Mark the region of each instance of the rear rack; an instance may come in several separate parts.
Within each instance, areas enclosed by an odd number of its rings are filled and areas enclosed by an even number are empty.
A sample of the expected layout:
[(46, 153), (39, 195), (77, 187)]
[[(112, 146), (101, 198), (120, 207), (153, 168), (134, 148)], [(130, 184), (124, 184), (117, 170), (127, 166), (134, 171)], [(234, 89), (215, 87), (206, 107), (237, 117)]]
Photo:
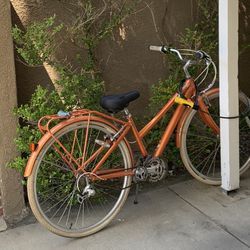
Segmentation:
[(112, 116), (104, 114), (100, 112), (87, 109), (80, 109), (78, 110), (74, 110), (71, 112), (66, 112), (60, 111), (56, 114), (43, 116), (38, 122), (38, 127), (41, 133), (44, 134), (47, 132), (51, 133), (51, 130), (54, 126), (67, 119), (72, 119), (77, 118), (83, 116), (94, 116), (104, 118), (110, 121), (112, 121), (120, 124), (124, 126), (125, 122)]
[(90, 115), (91, 113), (91, 111), (86, 109), (82, 109), (80, 110), (75, 110), (73, 111), (68, 113), (64, 112), (65, 114), (66, 115), (61, 115), (62, 111), (60, 111), (56, 114), (43, 116), (38, 122), (38, 127), (41, 133), (44, 134), (50, 131), (52, 127), (53, 127), (63, 120), (86, 115)]

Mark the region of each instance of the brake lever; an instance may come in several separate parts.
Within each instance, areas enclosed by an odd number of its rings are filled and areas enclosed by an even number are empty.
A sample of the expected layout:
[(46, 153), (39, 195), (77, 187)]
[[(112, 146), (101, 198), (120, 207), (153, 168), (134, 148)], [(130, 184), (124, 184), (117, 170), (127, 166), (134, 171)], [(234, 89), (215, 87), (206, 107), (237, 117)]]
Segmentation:
[(181, 54), (178, 50), (170, 48), (169, 47), (169, 51), (177, 54), (180, 60), (183, 61), (183, 58)]

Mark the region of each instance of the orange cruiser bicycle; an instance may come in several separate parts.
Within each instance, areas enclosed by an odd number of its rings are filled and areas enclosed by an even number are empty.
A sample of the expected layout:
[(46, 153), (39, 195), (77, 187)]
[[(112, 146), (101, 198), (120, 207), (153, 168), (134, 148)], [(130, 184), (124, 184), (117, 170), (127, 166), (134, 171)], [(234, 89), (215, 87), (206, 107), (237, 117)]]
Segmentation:
[[(137, 99), (140, 95), (138, 91), (133, 91), (123, 94), (103, 96), (100, 103), (109, 114), (85, 109), (68, 112), (60, 112), (55, 115), (49, 115), (40, 119), (38, 126), (43, 136), (37, 145), (31, 144), (32, 153), (27, 164), (24, 176), (28, 178), (27, 186), (30, 205), (33, 212), (39, 222), (52, 232), (65, 237), (81, 237), (93, 234), (107, 226), (122, 208), (130, 191), (132, 181), (137, 184), (143, 181), (157, 182), (163, 179), (167, 172), (166, 163), (160, 158), (174, 131), (176, 138), (176, 145), (180, 150), (182, 160), (189, 173), (198, 180), (213, 185), (219, 185), (221, 180), (220, 165), (220, 135), (218, 109), (219, 103), (219, 88), (211, 89), (215, 82), (217, 72), (216, 67), (210, 56), (203, 51), (181, 50), (160, 46), (150, 46), (150, 50), (165, 53), (171, 53), (177, 56), (184, 65), (185, 80), (181, 81), (178, 90), (150, 122), (140, 130), (138, 130), (128, 109), (129, 103)], [(241, 93), (239, 101), (240, 114), (245, 114), (238, 117), (240, 121), (240, 172), (243, 173), (250, 165), (250, 153), (249, 140), (250, 121), (246, 114), (249, 110), (249, 99)], [(153, 153), (149, 153), (143, 139), (149, 132), (165, 115), (174, 104), (176, 108), (158, 144)], [(128, 133), (133, 135), (140, 151), (141, 157), (135, 162), (133, 152), (127, 139)], [(204, 65), (200, 74), (195, 79), (190, 76), (190, 67), (198, 64)], [(215, 72), (210, 84), (201, 91), (201, 84), (205, 82), (210, 68)], [(114, 115), (121, 111), (124, 119), (119, 119)]]

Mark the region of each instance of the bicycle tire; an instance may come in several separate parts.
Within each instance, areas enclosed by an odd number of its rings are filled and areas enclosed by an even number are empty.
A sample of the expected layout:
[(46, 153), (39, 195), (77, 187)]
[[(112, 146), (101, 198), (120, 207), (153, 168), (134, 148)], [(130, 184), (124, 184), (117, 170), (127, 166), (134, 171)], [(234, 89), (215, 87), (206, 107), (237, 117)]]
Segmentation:
[[(183, 164), (189, 173), (196, 179), (204, 183), (212, 185), (221, 185), (220, 154), (220, 140), (219, 135), (215, 135), (200, 119), (197, 110), (187, 110), (188, 114), (182, 129), (180, 152)], [(240, 174), (244, 173), (250, 166), (250, 127), (246, 120), (249, 117), (241, 117), (239, 121), (239, 125), (240, 132), (239, 136), (240, 146)], [(207, 95), (207, 99), (210, 104), (209, 111), (213, 117), (214, 114), (215, 116), (216, 123), (219, 124), (219, 91)], [(239, 97), (239, 103), (240, 113), (249, 110), (249, 101), (245, 95), (240, 92)], [(215, 149), (214, 154), (213, 153), (212, 149)], [(195, 132), (191, 133), (193, 129)]]
[[(80, 206), (80, 204), (77, 197), (71, 198), (80, 190), (72, 191), (66, 191), (71, 188), (75, 189), (76, 177), (67, 173), (65, 174), (67, 166), (61, 165), (60, 161), (54, 161), (57, 154), (53, 147), (58, 145), (55, 139), (62, 141), (65, 137), (70, 142), (71, 138), (71, 134), (76, 133), (80, 137), (80, 133), (74, 131), (84, 130), (89, 124), (89, 131), (96, 137), (95, 131), (99, 131), (98, 136), (99, 134), (108, 135), (116, 133), (114, 129), (103, 123), (92, 121), (87, 125), (87, 121), (81, 121), (66, 126), (61, 129), (52, 137), (45, 144), (41, 150), (34, 164), (33, 171), (27, 182), (28, 197), (32, 211), (39, 222), (49, 230), (54, 233), (61, 236), (74, 238), (88, 236), (102, 229), (111, 222), (121, 209), (125, 202), (129, 193), (132, 176), (127, 176), (105, 181), (105, 186), (101, 186), (100, 183), (104, 185), (102, 180), (92, 183), (94, 191), (96, 192), (94, 196), (84, 200)], [(131, 168), (132, 164), (132, 158), (129, 149), (123, 139), (118, 145), (117, 150), (120, 154), (124, 169)], [(61, 193), (66, 200), (71, 199), (67, 202), (69, 208), (61, 207), (65, 210), (62, 214), (67, 214), (67, 218), (58, 219), (61, 213), (57, 215), (55, 211), (61, 203), (55, 205), (61, 198), (58, 192)], [(55, 171), (54, 176), (59, 177), (54, 179), (60, 183), (63, 181), (62, 188), (54, 183), (52, 167), (60, 169)], [(85, 179), (78, 180), (77, 189), (81, 184), (83, 189), (86, 184), (86, 176)], [(46, 189), (51, 190), (52, 196), (47, 196)], [(64, 182), (64, 175), (68, 176), (68, 180)], [(90, 216), (87, 218), (82, 218), (85, 214)], [(48, 182), (47, 187), (41, 184)], [(53, 159), (48, 164), (48, 159)], [(92, 208), (94, 213), (89, 213)], [(112, 165), (112, 161), (106, 164)], [(47, 209), (51, 202), (51, 208)], [(74, 225), (73, 217), (76, 220)], [(118, 152), (114, 158), (118, 157)], [(63, 144), (66, 148), (67, 143)], [(108, 159), (112, 156), (112, 152)], [(48, 181), (52, 180), (52, 184)], [(56, 223), (57, 219), (60, 223)], [(89, 139), (89, 146), (91, 141)], [(74, 143), (74, 150), (76, 151)], [(94, 166), (87, 166), (92, 168)], [(115, 202), (111, 200), (116, 199)], [(102, 216), (102, 209), (104, 213)], [(93, 152), (92, 144), (91, 149)], [(111, 186), (107, 186), (111, 183)], [(52, 218), (51, 214), (54, 214)]]

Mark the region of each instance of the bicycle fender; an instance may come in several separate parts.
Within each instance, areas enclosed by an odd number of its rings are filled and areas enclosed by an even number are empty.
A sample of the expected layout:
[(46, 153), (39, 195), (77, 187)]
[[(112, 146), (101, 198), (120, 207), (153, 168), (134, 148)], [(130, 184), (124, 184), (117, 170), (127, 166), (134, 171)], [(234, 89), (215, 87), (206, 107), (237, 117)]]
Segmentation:
[(179, 148), (181, 147), (181, 141), (182, 129), (188, 115), (189, 115), (190, 111), (190, 109), (186, 109), (183, 114), (179, 122), (178, 123), (176, 131), (176, 137), (175, 139), (176, 143), (176, 147)]
[[(66, 126), (67, 126), (73, 123), (81, 121), (88, 121), (89, 117), (87, 116), (81, 116), (79, 117), (74, 117), (69, 119), (62, 122), (61, 122), (51, 129), (50, 133), (48, 132), (40, 139), (34, 151), (30, 156), (26, 165), (24, 173), (24, 177), (29, 177), (32, 173), (35, 162), (40, 153), (40, 152), (45, 144), (49, 141), (53, 135)], [(91, 116), (91, 121), (94, 121), (104, 123), (104, 124), (109, 126), (116, 131), (118, 131), (118, 129), (112, 124), (107, 120), (96, 116)], [(125, 137), (124, 140), (129, 150), (130, 155), (132, 160), (132, 163), (134, 163), (134, 160), (132, 151), (130, 146)]]

